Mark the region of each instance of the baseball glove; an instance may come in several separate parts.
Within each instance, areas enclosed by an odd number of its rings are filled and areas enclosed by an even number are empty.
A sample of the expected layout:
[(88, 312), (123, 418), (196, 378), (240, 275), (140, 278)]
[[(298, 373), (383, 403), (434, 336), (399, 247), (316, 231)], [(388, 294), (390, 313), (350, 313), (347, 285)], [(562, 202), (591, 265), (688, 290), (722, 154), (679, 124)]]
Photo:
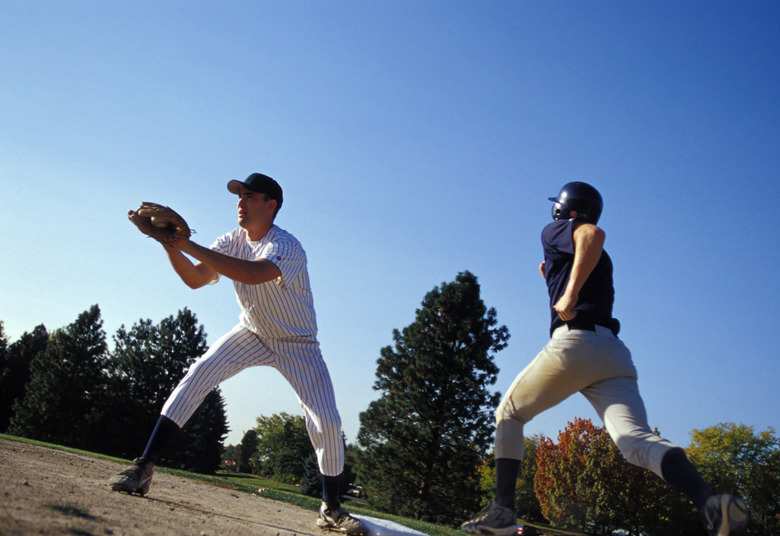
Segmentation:
[(193, 232), (183, 218), (171, 208), (150, 202), (143, 202), (137, 210), (129, 212), (128, 216), (131, 222), (143, 233), (164, 245), (170, 245), (185, 238), (189, 238)]

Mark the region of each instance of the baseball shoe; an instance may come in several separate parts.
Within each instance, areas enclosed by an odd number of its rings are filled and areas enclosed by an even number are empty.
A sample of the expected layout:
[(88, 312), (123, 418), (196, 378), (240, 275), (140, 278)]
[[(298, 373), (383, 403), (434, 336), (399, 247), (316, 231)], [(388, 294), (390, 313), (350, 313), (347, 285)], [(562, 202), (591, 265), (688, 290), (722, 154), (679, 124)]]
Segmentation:
[(324, 501), (321, 505), (318, 518), (316, 522), (321, 529), (344, 533), (351, 536), (366, 536), (368, 532), (365, 526), (357, 519), (351, 516), (345, 509), (341, 507), (331, 510), (330, 511)]
[(134, 459), (133, 464), (112, 478), (110, 482), (113, 491), (118, 491), (130, 493), (137, 493), (143, 496), (147, 493), (150, 487), (155, 465), (151, 462), (144, 460), (142, 457)]
[(709, 536), (743, 536), (747, 534), (746, 529), (748, 521), (748, 511), (745, 502), (741, 499), (732, 495), (713, 495), (708, 498), (702, 510), (701, 515), (702, 521)]
[(515, 534), (517, 530), (517, 517), (514, 510), (505, 507), (493, 501), (485, 507), (471, 520), (463, 523), (460, 528), (464, 533), (480, 536), (510, 536)]

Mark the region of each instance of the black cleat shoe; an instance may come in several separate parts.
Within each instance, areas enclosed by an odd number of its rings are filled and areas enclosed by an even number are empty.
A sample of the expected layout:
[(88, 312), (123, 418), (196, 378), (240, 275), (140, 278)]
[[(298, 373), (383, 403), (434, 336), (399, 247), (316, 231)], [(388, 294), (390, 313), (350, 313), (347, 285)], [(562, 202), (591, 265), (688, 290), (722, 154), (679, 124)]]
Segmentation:
[(140, 458), (133, 460), (133, 464), (112, 478), (109, 483), (110, 483), (113, 491), (117, 491), (131, 493), (137, 493), (143, 496), (147, 493), (150, 487), (154, 470), (155, 464)]
[(319, 516), (316, 522), (321, 529), (344, 533), (350, 536), (366, 536), (368, 532), (365, 526), (357, 519), (351, 516), (345, 509), (340, 507), (329, 511), (324, 501), (320, 507)]
[(472, 519), (462, 524), (460, 530), (468, 534), (480, 536), (510, 536), (516, 534), (517, 530), (517, 517), (514, 510), (504, 507), (493, 501), (485, 507)]
[(743, 500), (732, 495), (713, 495), (708, 498), (700, 514), (702, 521), (709, 536), (743, 536), (747, 534), (746, 529), (749, 517), (747, 507)]

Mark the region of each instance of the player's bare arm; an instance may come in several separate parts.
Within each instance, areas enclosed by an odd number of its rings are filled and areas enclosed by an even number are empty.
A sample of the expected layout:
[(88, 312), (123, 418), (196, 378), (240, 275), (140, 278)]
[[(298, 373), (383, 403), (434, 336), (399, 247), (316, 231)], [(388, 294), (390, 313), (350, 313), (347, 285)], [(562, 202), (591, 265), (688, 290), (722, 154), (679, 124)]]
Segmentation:
[(200, 263), (194, 263), (178, 249), (172, 245), (164, 245), (165, 250), (175, 271), (186, 285), (194, 289), (200, 288), (215, 281), (219, 274), (207, 265)]
[(588, 223), (580, 223), (575, 226), (573, 233), (574, 251), (574, 258), (566, 289), (558, 301), (553, 307), (563, 321), (569, 321), (576, 317), (577, 312), (573, 309), (577, 303), (580, 291), (601, 257), (605, 238), (605, 232), (595, 225)]
[(266, 259), (248, 260), (241, 259), (220, 253), (204, 247), (190, 240), (186, 240), (175, 244), (178, 249), (196, 259), (200, 263), (193, 266), (199, 275), (194, 278), (196, 283), (201, 282), (201, 286), (212, 281), (217, 273), (236, 281), (251, 285), (263, 283), (274, 280), (281, 276), (281, 271), (274, 263)]

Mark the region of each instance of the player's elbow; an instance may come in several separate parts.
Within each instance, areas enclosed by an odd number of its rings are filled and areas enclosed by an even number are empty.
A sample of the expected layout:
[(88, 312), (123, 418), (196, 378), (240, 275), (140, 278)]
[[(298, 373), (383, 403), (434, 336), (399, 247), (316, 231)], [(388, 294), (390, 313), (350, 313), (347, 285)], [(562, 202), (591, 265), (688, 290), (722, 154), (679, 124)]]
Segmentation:
[(201, 270), (196, 270), (195, 272), (182, 277), (183, 282), (191, 289), (198, 289), (216, 281), (217, 277), (216, 272), (212, 273)]
[(573, 237), (576, 244), (590, 244), (599, 246), (603, 245), (607, 234), (600, 228), (592, 224), (582, 224), (575, 229)]
[(593, 237), (594, 242), (603, 245), (605, 241), (606, 235), (605, 231), (598, 227), (595, 227), (595, 229)]

